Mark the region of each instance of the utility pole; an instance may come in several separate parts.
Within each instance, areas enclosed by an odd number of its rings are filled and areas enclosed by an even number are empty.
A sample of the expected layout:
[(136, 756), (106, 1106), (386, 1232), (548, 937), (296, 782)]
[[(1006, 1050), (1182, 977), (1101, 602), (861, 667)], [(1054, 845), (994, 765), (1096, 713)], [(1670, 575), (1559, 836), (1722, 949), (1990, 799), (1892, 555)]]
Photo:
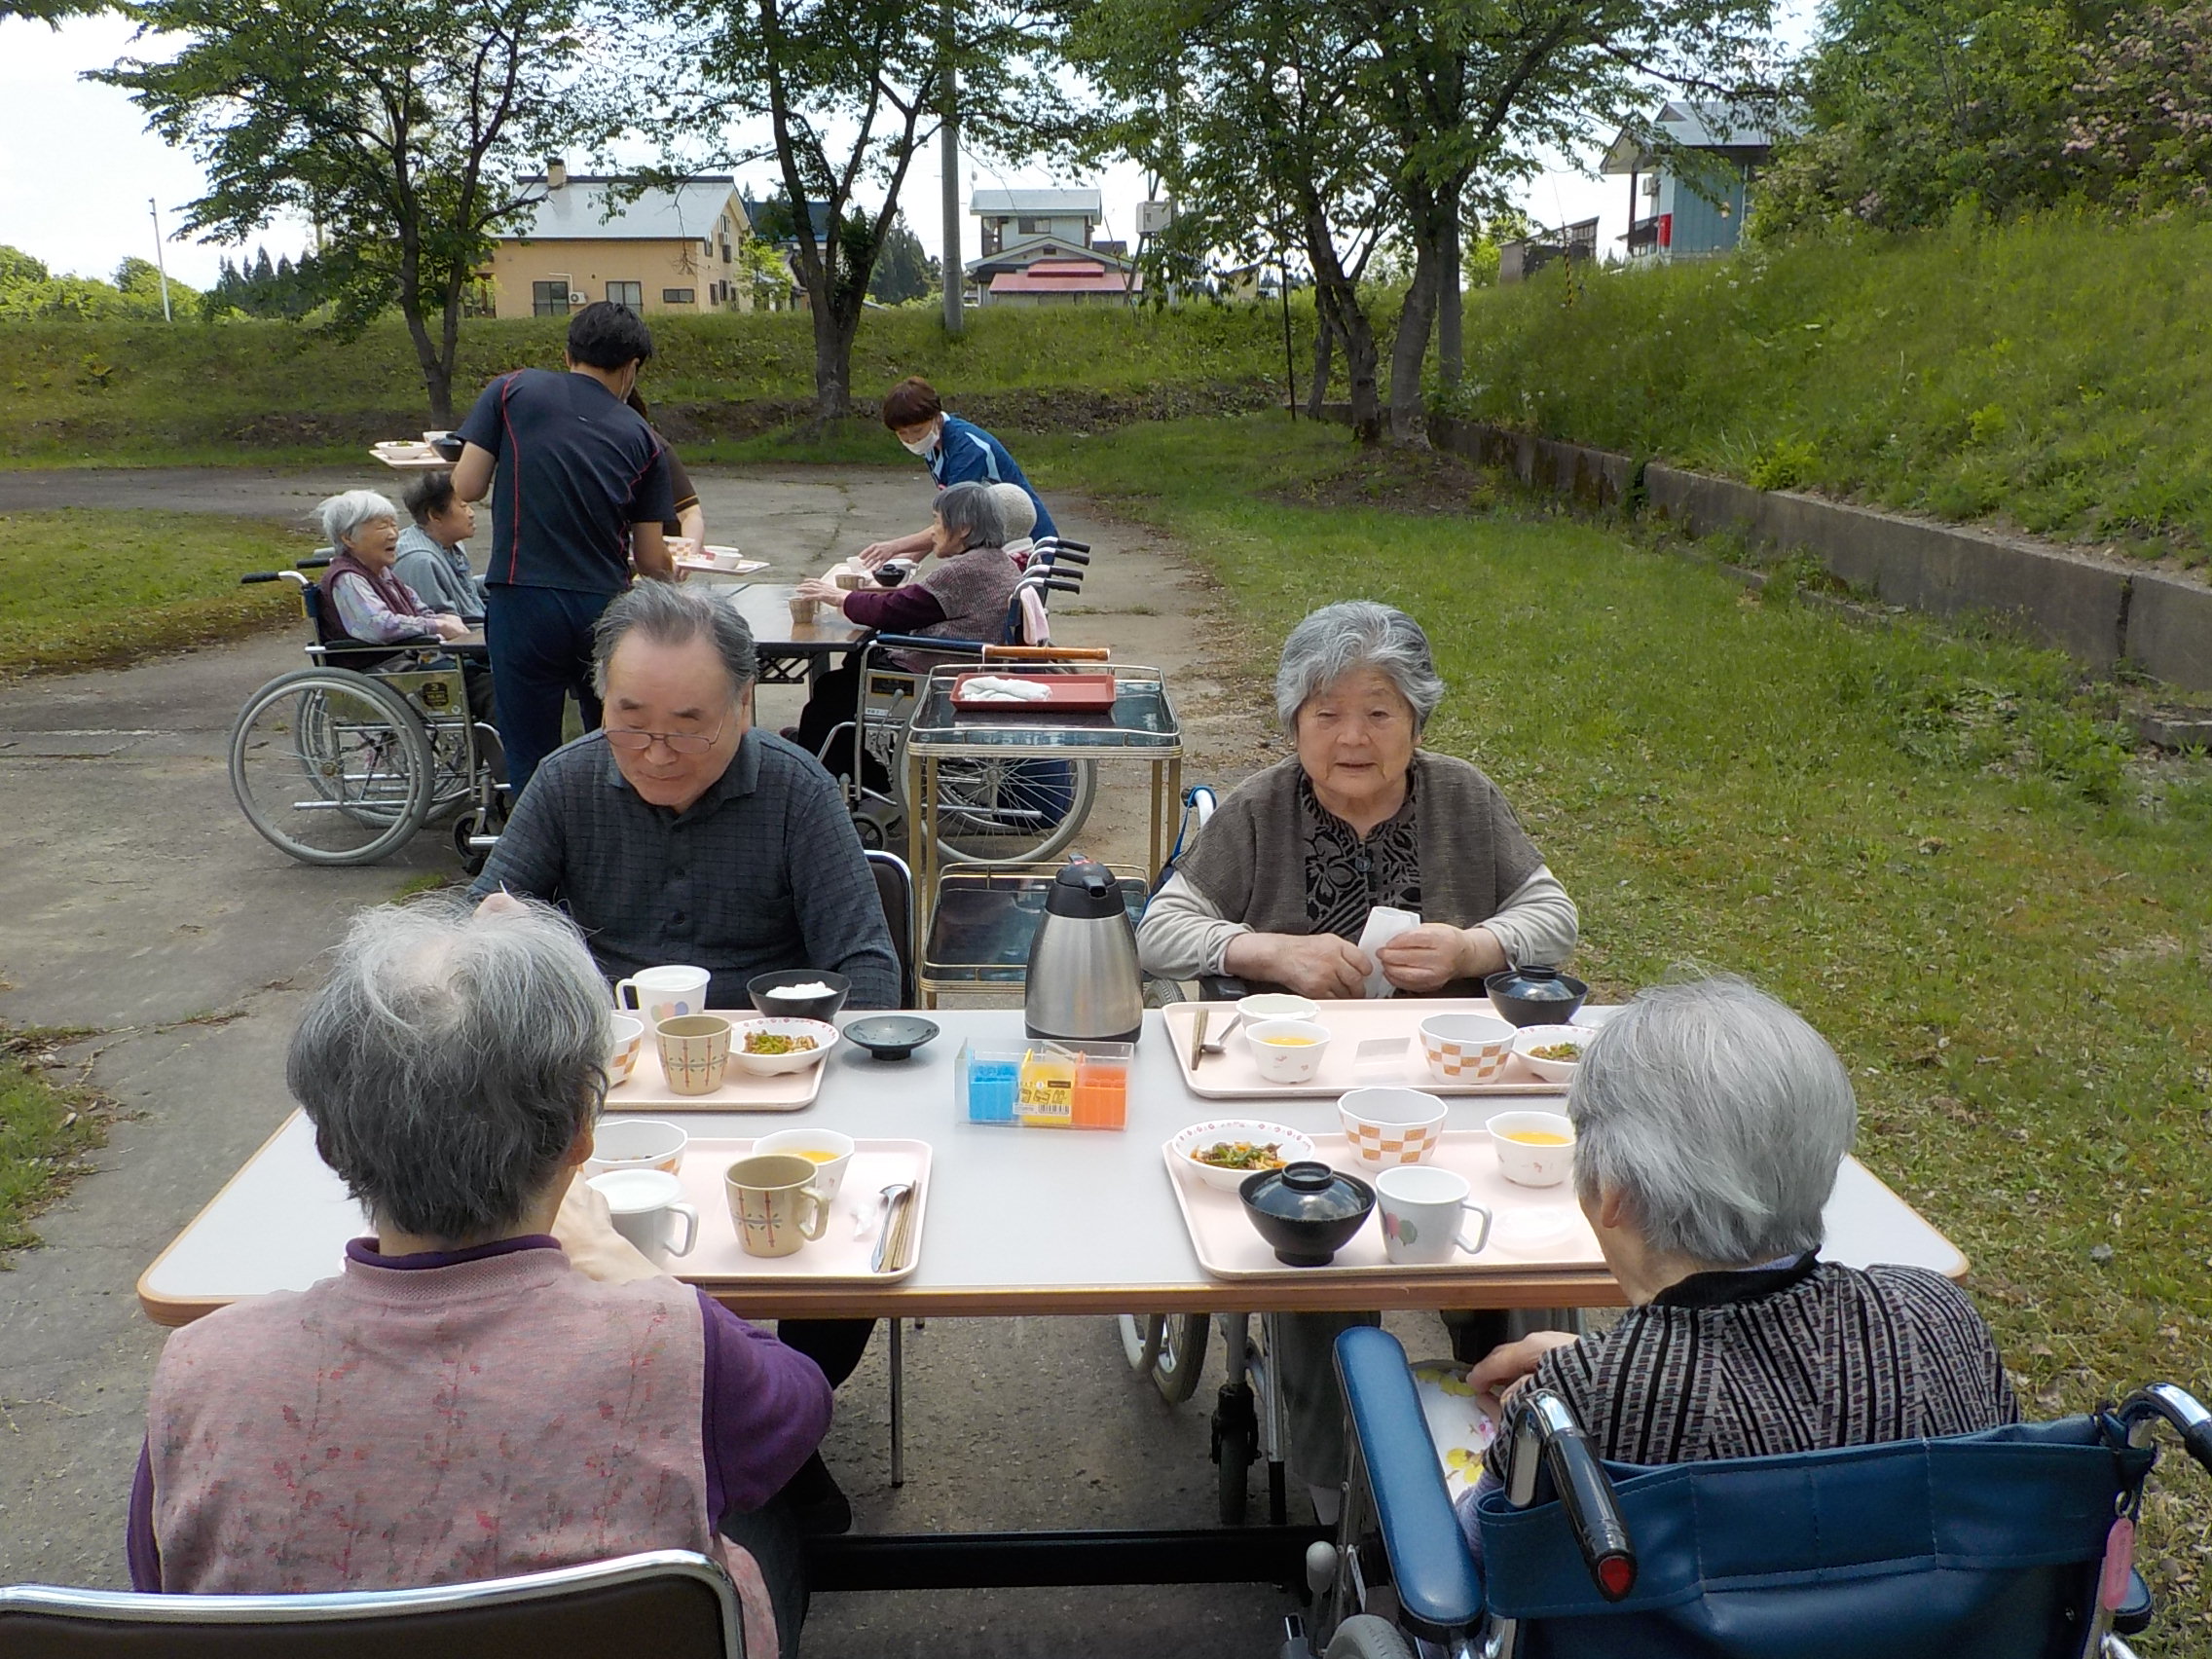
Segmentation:
[(165, 322), (173, 322), (168, 285), (166, 275), (166, 262), (159, 220), (158, 202), (154, 197), (149, 197), (149, 205), (154, 227), (156, 261), (161, 279), (162, 299)]
[(956, 0), (941, 0), (942, 108), (941, 127), (941, 201), (942, 222), (941, 278), (944, 332), (957, 337), (964, 331), (964, 270), (961, 253), (956, 47)]

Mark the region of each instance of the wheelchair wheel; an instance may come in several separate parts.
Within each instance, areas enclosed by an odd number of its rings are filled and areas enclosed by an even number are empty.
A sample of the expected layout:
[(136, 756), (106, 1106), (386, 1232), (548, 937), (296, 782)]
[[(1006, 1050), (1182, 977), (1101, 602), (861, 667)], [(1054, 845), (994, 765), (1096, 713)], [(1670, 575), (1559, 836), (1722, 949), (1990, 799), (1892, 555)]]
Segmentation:
[(1158, 1354), (1152, 1366), (1152, 1378), (1163, 1399), (1170, 1404), (1179, 1404), (1191, 1398), (1198, 1387), (1204, 1361), (1211, 1320), (1206, 1314), (1165, 1315)]
[(1370, 1614), (1356, 1614), (1341, 1622), (1325, 1649), (1325, 1659), (1413, 1659), (1413, 1649), (1401, 1632), (1387, 1621)]
[(372, 678), (343, 670), (306, 669), (280, 677), (259, 689), (237, 717), (230, 747), (229, 773), (235, 795), (250, 823), (270, 842), (300, 862), (338, 866), (380, 860), (418, 831), (430, 814), (435, 766), (419, 719), (404, 699)]
[(1055, 858), (1080, 833), (1096, 798), (1096, 763), (1042, 758), (945, 758), (937, 766), (940, 802), (935, 833), (940, 857), (947, 863), (1046, 862)]

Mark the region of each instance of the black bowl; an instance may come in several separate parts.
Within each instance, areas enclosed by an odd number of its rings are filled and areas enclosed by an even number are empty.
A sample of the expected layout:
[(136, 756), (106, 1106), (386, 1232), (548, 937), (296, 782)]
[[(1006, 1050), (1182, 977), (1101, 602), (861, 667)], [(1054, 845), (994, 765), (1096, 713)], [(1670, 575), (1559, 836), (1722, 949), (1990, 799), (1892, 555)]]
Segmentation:
[(1498, 1015), (1517, 1027), (1569, 1023), (1587, 999), (1589, 988), (1585, 982), (1556, 970), (1536, 968), (1510, 969), (1485, 977), (1484, 989)]
[(1358, 1233), (1375, 1206), (1376, 1196), (1369, 1184), (1316, 1161), (1296, 1161), (1279, 1169), (1257, 1172), (1239, 1184), (1238, 1193), (1246, 1217), (1284, 1264), (1296, 1267), (1324, 1266)]
[(843, 1035), (878, 1061), (899, 1061), (907, 1059), (915, 1050), (937, 1037), (940, 1030), (936, 1023), (917, 1015), (895, 1014), (868, 1016), (852, 1021), (843, 1028)]
[(429, 446), (440, 459), (449, 462), (458, 462), (463, 452), (465, 445), (464, 439), (455, 436), (450, 436), (429, 441)]
[(913, 566), (908, 562), (893, 559), (877, 567), (872, 573), (874, 581), (882, 587), (891, 588), (899, 586), (912, 571)]
[[(750, 978), (747, 984), (747, 993), (756, 1010), (764, 1016), (804, 1018), (829, 1021), (841, 1010), (851, 990), (849, 977), (830, 972), (802, 969), (762, 974)], [(830, 994), (811, 997), (771, 996), (766, 993), (778, 985), (797, 985), (819, 982), (830, 987)]]

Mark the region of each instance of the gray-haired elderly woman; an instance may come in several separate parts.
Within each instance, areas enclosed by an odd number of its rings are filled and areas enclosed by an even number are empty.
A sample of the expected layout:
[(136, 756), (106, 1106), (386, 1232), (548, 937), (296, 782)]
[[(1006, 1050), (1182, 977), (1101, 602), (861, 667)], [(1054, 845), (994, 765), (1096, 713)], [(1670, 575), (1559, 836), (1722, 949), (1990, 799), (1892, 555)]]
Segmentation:
[(353, 489), (322, 500), (316, 513), (333, 555), (320, 583), (322, 595), (335, 611), (336, 632), (365, 644), (395, 644), (425, 639), (459, 640), (467, 636), (470, 628), (456, 612), (435, 610), (392, 572), (399, 539), (399, 512), (387, 498), (373, 491)]
[[(1790, 1009), (1741, 980), (1719, 977), (1648, 989), (1603, 1026), (1579, 1064), (1567, 1106), (1576, 1130), (1575, 1196), (1632, 1307), (1612, 1329), (1592, 1337), (1540, 1332), (1492, 1352), (1470, 1375), (1486, 1410), (1529, 1379), (1566, 1398), (1603, 1457), (1642, 1464), (1762, 1456), (1974, 1431), (2019, 1420), (1995, 1340), (1963, 1291), (1925, 1269), (1877, 1265), (1862, 1271), (1820, 1261), (1824, 1209), (1856, 1133), (1856, 1104), (1847, 1072), (1828, 1045)], [(1490, 1451), (1486, 1480), (1503, 1479), (1503, 1442)], [(1472, 1537), (1476, 1487), (1459, 1500), (1462, 1525)]]
[[(1295, 742), (1295, 755), (1247, 779), (1220, 806), (1148, 907), (1138, 937), (1144, 968), (1161, 977), (1234, 975), (1254, 989), (1282, 988), (1312, 998), (1358, 997), (1375, 970), (1399, 993), (1481, 995), (1478, 979), (1510, 964), (1559, 965), (1571, 953), (1579, 927), (1575, 907), (1493, 784), (1472, 763), (1420, 749), (1421, 730), (1444, 696), (1425, 634), (1404, 611), (1357, 600), (1316, 609), (1295, 628), (1284, 645), (1275, 688), (1278, 715)], [(1422, 923), (1384, 945), (1371, 962), (1355, 943), (1377, 905), (1418, 913)]]
[(171, 1336), (158, 1364), (129, 1512), (129, 1554), (135, 1588), (175, 1593), (286, 1593), (392, 1589), (497, 1577), (664, 1547), (720, 1555), (739, 1583), (750, 1653), (793, 1652), (804, 1604), (795, 1530), (777, 1494), (812, 1455), (830, 1422), (830, 1390), (815, 1364), (663, 1272), (612, 1231), (604, 1198), (574, 1178), (592, 1151), (611, 1036), (606, 987), (574, 928), (548, 906), (515, 902), (474, 914), (443, 899), (360, 914), (292, 1041), (286, 1080), (315, 1127), (317, 1150), (367, 1211), (372, 1234), (350, 1244), (338, 1277), (235, 1304)]
[[(937, 560), (896, 588), (844, 591), (819, 577), (799, 584), (794, 593), (838, 608), (846, 619), (881, 633), (1001, 643), (1020, 571), (1004, 548), (1008, 535), (1001, 508), (989, 484), (960, 482), (943, 489), (936, 498), (929, 551)], [(839, 724), (854, 720), (860, 689), (858, 662), (818, 679), (797, 726), (785, 734), (819, 756)], [(895, 648), (886, 653), (897, 665), (919, 673), (945, 659), (940, 653)]]

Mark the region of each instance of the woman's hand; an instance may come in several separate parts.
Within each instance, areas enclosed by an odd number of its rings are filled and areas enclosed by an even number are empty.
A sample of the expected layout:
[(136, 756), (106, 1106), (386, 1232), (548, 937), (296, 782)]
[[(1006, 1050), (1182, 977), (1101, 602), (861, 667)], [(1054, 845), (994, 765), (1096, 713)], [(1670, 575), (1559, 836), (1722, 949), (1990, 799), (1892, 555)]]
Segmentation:
[(1373, 963), (1351, 943), (1333, 934), (1307, 936), (1251, 933), (1234, 937), (1224, 959), (1224, 970), (1235, 976), (1276, 983), (1299, 995), (1319, 1001), (1360, 997)]
[(840, 609), (846, 593), (833, 582), (824, 577), (810, 577), (796, 584), (793, 591), (793, 597), (810, 600)]
[(1580, 1339), (1567, 1332), (1542, 1331), (1494, 1348), (1471, 1369), (1468, 1380), (1474, 1389), (1477, 1406), (1501, 1425), (1506, 1401), (1534, 1371), (1545, 1353), (1576, 1343)]
[(606, 1197), (577, 1174), (565, 1194), (552, 1230), (573, 1267), (587, 1277), (599, 1282), (619, 1283), (662, 1275), (660, 1271), (614, 1229)]
[(471, 632), (470, 627), (457, 614), (450, 612), (438, 612), (430, 618), (432, 625), (441, 639), (450, 642), (467, 639)]
[(1476, 978), (1504, 967), (1504, 952), (1487, 928), (1458, 929), (1443, 924), (1425, 924), (1406, 932), (1379, 949), (1377, 959), (1392, 986), (1419, 995), (1435, 991), (1456, 978)]
[(865, 547), (854, 557), (854, 562), (865, 570), (873, 571), (890, 559), (900, 555), (900, 540), (894, 539), (875, 542)]

